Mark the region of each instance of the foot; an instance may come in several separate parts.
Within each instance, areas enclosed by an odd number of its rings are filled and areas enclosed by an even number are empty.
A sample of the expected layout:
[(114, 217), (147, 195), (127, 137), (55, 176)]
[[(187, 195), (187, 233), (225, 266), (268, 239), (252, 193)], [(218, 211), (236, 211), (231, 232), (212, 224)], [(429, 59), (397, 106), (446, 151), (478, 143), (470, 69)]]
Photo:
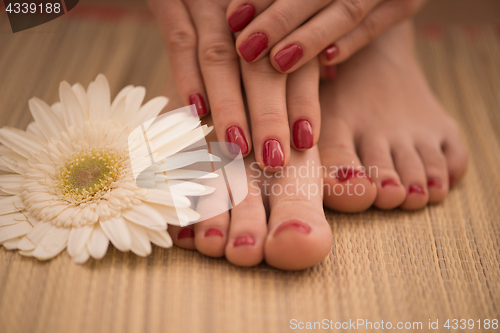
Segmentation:
[(320, 98), (322, 110), (322, 126), (319, 147), (322, 163), (326, 166), (327, 174), (325, 181), (325, 204), (333, 209), (345, 212), (357, 212), (369, 208), (372, 204), (381, 209), (401, 208), (411, 210), (422, 208), (427, 204), (439, 202), (444, 199), (453, 183), (463, 177), (466, 171), (467, 155), (455, 122), (443, 109), (430, 90), (418, 65), (413, 46), (413, 36), (411, 24), (406, 22), (386, 33), (339, 68), (336, 80), (322, 83), (320, 90)]

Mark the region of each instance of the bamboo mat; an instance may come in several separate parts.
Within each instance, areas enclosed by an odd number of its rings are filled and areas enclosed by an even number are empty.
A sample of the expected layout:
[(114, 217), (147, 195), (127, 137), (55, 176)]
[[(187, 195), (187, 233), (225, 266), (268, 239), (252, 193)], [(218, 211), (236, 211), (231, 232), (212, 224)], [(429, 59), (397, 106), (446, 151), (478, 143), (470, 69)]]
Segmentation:
[[(0, 332), (236, 332), (290, 332), (290, 320), (312, 322), (326, 319), (341, 323), (361, 319), (373, 322), (422, 322), (423, 331), (427, 331), (429, 321), (439, 320), (440, 330), (447, 319), (474, 319), (476, 332), (478, 319), (500, 319), (500, 173), (500, 66), (500, 36), (492, 26), (452, 27), (427, 26), (419, 29), (418, 52), (433, 90), (463, 128), (471, 158), (467, 177), (455, 187), (444, 202), (412, 213), (397, 210), (384, 212), (373, 209), (360, 214), (327, 213), (334, 235), (334, 245), (330, 254), (320, 265), (301, 272), (282, 272), (262, 264), (254, 268), (244, 269), (233, 266), (224, 259), (212, 259), (191, 251), (155, 248), (148, 259), (118, 252), (111, 246), (103, 261), (91, 260), (83, 266), (73, 264), (66, 252), (49, 262), (43, 263), (0, 248)], [(59, 82), (65, 80), (87, 84), (101, 71), (109, 78), (113, 94), (128, 83), (147, 87), (146, 100), (163, 93), (168, 73), (167, 58), (156, 25), (148, 20), (94, 20), (82, 18), (61, 18), (39, 27), (13, 35), (4, 17), (0, 16), (0, 126), (9, 125), (25, 128), (31, 119), (26, 101), (34, 95), (52, 103), (56, 100)]]

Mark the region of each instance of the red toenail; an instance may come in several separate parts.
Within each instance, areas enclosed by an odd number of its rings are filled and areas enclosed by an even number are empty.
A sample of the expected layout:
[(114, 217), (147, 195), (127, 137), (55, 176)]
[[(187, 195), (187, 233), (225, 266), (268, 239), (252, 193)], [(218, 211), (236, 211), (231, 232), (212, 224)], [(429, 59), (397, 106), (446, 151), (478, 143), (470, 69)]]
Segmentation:
[(442, 183), (439, 180), (435, 179), (431, 179), (429, 180), (428, 181), (428, 187), (435, 187), (440, 188), (442, 187)]
[(338, 180), (343, 182), (355, 177), (358, 178), (367, 178), (372, 183), (373, 183), (372, 179), (364, 172), (353, 168), (351, 167), (345, 167), (340, 169), (337, 173), (337, 178)]
[(194, 238), (194, 231), (190, 228), (183, 228), (179, 233), (177, 237), (178, 240), (186, 238)]
[(213, 228), (212, 228), (208, 230), (207, 230), (205, 234), (205, 237), (212, 236), (212, 235), (216, 235), (222, 237), (223, 235), (221, 231), (217, 229)]
[(399, 184), (393, 180), (391, 179), (387, 179), (389, 180), (384, 180), (381, 184), (382, 187), (391, 186), (399, 186)]
[(417, 193), (420, 194), (425, 195), (425, 191), (422, 186), (416, 185), (411, 185), (409, 188), (409, 194), (413, 193)]
[(449, 178), (449, 188), (452, 188), (454, 185), (454, 177), (450, 175)]
[(289, 221), (291, 222), (286, 222), (281, 224), (274, 232), (274, 236), (277, 236), (280, 232), (289, 227), (293, 227), (298, 231), (303, 234), (308, 234), (311, 230), (310, 226), (304, 223), (297, 221)]
[(235, 247), (237, 247), (241, 245), (254, 245), (255, 243), (255, 241), (253, 237), (249, 236), (241, 236), (237, 238), (236, 238), (233, 245)]

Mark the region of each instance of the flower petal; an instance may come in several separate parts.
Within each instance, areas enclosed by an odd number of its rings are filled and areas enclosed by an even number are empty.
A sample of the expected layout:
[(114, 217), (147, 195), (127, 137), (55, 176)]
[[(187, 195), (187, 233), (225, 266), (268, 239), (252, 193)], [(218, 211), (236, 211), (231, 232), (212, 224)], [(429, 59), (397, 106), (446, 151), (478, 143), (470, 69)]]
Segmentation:
[(28, 159), (36, 152), (42, 150), (43, 146), (40, 142), (40, 139), (34, 135), (18, 129), (9, 127), (5, 127), (0, 129), (0, 142), (20, 155)]
[(127, 226), (127, 224), (123, 218), (111, 218), (107, 220), (100, 222), (101, 228), (105, 234), (116, 248), (121, 251), (124, 252), (130, 251), (131, 245), (131, 238), (129, 229)]
[(22, 199), (18, 196), (9, 196), (9, 197), (1, 199), (0, 200), (0, 215), (3, 215), (21, 211), (25, 208)]
[(102, 230), (99, 224), (95, 224), (94, 228), (91, 236), (87, 243), (87, 249), (90, 255), (95, 259), (102, 259), (105, 255), (107, 251), (109, 243), (108, 239)]
[(64, 122), (67, 127), (74, 126), (81, 124), (85, 122), (85, 118), (82, 107), (76, 95), (69, 84), (65, 81), (60, 83), (59, 92), (60, 98), (63, 108), (63, 114)]
[(49, 139), (58, 137), (60, 133), (65, 130), (64, 125), (59, 117), (55, 113), (48, 104), (47, 104), (42, 100), (35, 97), (29, 100), (29, 105), (31, 113), (36, 123), (39, 127), (45, 138)]
[(85, 247), (93, 231), (93, 226), (88, 225), (77, 228), (73, 228), (70, 233), (68, 241), (68, 252), (71, 257), (75, 257), (81, 253)]
[(151, 242), (156, 245), (164, 248), (168, 248), (172, 247), (172, 240), (170, 236), (166, 230), (161, 230), (157, 231), (153, 230), (146, 230), (148, 236)]
[(38, 244), (40, 244), (43, 238), (47, 232), (51, 229), (52, 225), (46, 222), (40, 222), (35, 225), (18, 244), (18, 249), (24, 251), (31, 251), (35, 249)]
[(84, 247), (80, 253), (75, 256), (72, 257), (72, 259), (75, 263), (80, 264), (87, 262), (90, 256), (90, 255), (86, 247)]
[(72, 88), (79, 101), (83, 111), (84, 117), (87, 121), (89, 118), (89, 102), (87, 94), (84, 87), (79, 83), (77, 83), (72, 86)]
[(0, 218), (0, 227), (11, 225), (18, 223), (20, 221), (16, 218), (23, 217), (24, 217), (23, 214), (19, 213), (15, 213), (13, 214), (1, 215)]
[(120, 90), (120, 91), (116, 96), (111, 105), (111, 110), (113, 110), (118, 102), (124, 97), (128, 96), (127, 95), (134, 87), (133, 85), (129, 85)]
[(177, 207), (191, 207), (191, 202), (187, 197), (168, 191), (160, 189), (149, 189), (147, 196), (144, 201), (161, 205)]
[(139, 226), (129, 222), (128, 226), (130, 230), (131, 238), (131, 251), (137, 255), (142, 256), (146, 256), (150, 254), (152, 249), (151, 244), (149, 239), (145, 228)]
[(0, 227), (0, 244), (4, 243), (4, 242), (18, 237), (23, 236), (29, 232), (32, 228), (32, 226), (27, 222), (22, 221), (16, 224), (2, 227)]
[(139, 126), (143, 123), (158, 116), (159, 114), (169, 102), (168, 98), (161, 96), (152, 99), (142, 106), (131, 122), (132, 128)]
[(122, 117), (122, 123), (130, 123), (135, 117), (137, 115), (145, 96), (146, 92), (145, 88), (140, 86), (134, 88), (127, 94), (126, 98), (126, 102), (125, 111)]
[(54, 226), (51, 226), (49, 230), (46, 232), (41, 241), (32, 252), (32, 256), (40, 260), (45, 260), (50, 259), (54, 257), (60, 253), (66, 247), (70, 231), (70, 228), (62, 228)]
[(42, 131), (37, 123), (33, 121), (27, 126), (26, 132), (35, 136), (40, 139), (40, 140), (45, 141), (46, 138)]
[(131, 222), (145, 227), (150, 229), (159, 230), (166, 228), (166, 223), (163, 217), (159, 212), (149, 205), (145, 204), (138, 205), (134, 205), (133, 208), (122, 212), (122, 216), (127, 220)]
[(101, 74), (99, 74), (94, 82), (90, 83), (88, 90), (88, 94), (90, 103), (89, 112), (89, 120), (92, 122), (96, 122), (108, 120), (110, 117), (110, 90), (108, 82), (105, 76)]
[(17, 245), (21, 239), (21, 237), (17, 237), (3, 243), (3, 246), (8, 250), (13, 250), (17, 249)]

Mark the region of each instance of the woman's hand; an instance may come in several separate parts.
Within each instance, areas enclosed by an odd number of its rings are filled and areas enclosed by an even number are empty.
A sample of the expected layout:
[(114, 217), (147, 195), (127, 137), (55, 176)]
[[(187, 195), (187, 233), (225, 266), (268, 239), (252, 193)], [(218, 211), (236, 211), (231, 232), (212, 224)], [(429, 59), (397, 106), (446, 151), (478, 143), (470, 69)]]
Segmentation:
[(321, 65), (330, 66), (344, 61), (388, 28), (415, 14), (427, 0), (239, 0), (232, 0), (226, 13), (229, 26), (234, 32), (242, 30), (236, 41), (236, 47), (240, 56), (247, 62), (259, 60), (269, 53), (272, 66), (277, 70), (284, 73), (290, 73), (319, 55)]

